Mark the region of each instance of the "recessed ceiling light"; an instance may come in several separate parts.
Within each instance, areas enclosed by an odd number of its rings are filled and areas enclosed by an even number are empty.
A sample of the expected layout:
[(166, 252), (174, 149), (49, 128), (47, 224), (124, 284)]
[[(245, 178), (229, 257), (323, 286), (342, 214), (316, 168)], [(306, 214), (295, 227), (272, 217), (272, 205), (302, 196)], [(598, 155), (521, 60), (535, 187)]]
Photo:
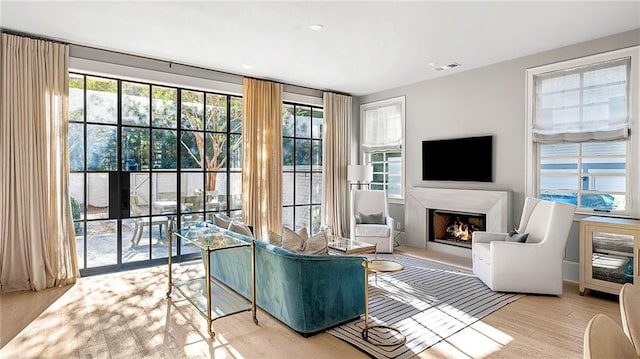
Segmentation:
[(311, 24), (309, 28), (314, 31), (319, 31), (323, 29), (323, 25), (321, 24)]

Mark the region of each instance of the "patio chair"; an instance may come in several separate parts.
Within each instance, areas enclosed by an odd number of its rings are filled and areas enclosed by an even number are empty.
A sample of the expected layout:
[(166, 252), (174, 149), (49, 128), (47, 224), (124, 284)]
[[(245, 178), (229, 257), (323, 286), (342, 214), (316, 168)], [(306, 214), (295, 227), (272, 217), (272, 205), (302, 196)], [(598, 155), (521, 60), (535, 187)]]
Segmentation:
[(130, 195), (130, 207), (135, 221), (135, 225), (131, 241), (136, 245), (138, 245), (142, 237), (144, 227), (149, 225), (150, 232), (153, 225), (158, 225), (160, 234), (161, 236), (163, 236), (163, 226), (165, 230), (165, 240), (168, 241), (168, 232), (169, 218), (165, 216), (154, 216), (150, 218), (149, 216), (139, 217), (144, 215), (140, 209), (139, 204), (139, 198), (135, 195)]

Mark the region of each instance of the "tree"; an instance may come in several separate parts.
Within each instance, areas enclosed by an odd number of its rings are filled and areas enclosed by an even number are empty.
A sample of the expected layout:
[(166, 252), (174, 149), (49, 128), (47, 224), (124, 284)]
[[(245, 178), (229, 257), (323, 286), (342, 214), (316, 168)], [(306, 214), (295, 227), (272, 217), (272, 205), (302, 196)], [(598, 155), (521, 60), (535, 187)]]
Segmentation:
[[(227, 109), (226, 96), (210, 94), (206, 94), (206, 111), (204, 107), (204, 93), (189, 91), (182, 91), (182, 99), (181, 124), (183, 129), (196, 130), (194, 131), (184, 131), (181, 138), (183, 167), (207, 169), (205, 186), (207, 191), (214, 191), (216, 187), (217, 172), (229, 165), (229, 155), (240, 151), (241, 141), (241, 135), (226, 135), (227, 121), (227, 111), (230, 111), (231, 119), (231, 133), (241, 133), (242, 101), (238, 98), (232, 98), (230, 102), (231, 107)], [(200, 132), (205, 129), (211, 131), (216, 131), (219, 133), (205, 132)], [(227, 141), (230, 141), (229, 146), (230, 153), (227, 150)]]

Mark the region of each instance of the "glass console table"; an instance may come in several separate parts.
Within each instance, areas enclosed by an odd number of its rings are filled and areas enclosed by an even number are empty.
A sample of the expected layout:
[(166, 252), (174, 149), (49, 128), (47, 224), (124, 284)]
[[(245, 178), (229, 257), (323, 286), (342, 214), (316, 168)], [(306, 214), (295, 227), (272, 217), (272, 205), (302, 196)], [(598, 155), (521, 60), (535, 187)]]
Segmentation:
[[(246, 311), (251, 311), (254, 323), (259, 324), (256, 316), (255, 283), (255, 242), (248, 243), (233, 237), (213, 227), (208, 227), (205, 222), (194, 228), (186, 228), (174, 231), (169, 235), (168, 252), (168, 286), (167, 297), (170, 297), (174, 287), (206, 317), (208, 332), (212, 339), (215, 335), (212, 326), (214, 320), (231, 315)], [(211, 277), (210, 271), (211, 265), (211, 258), (210, 253), (214, 251), (225, 250), (239, 247), (251, 247), (251, 262), (252, 297), (250, 301), (228, 287)], [(174, 282), (172, 276), (172, 240), (174, 236), (203, 250), (205, 254), (205, 277)]]

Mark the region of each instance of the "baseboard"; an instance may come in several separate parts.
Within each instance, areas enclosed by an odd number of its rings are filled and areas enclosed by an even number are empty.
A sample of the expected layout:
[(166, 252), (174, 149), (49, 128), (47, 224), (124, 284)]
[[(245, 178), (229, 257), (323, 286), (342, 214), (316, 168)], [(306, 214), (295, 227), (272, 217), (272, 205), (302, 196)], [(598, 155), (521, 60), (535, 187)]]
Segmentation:
[(579, 281), (579, 264), (580, 263), (563, 260), (563, 280), (571, 282), (578, 283)]

